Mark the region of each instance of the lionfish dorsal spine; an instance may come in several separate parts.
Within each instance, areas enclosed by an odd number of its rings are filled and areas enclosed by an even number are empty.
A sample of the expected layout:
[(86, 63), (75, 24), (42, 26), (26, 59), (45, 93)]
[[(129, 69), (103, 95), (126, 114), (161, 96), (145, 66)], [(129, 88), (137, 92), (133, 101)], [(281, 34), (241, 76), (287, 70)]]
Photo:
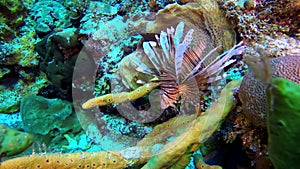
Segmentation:
[[(151, 41), (149, 42), (151, 47), (152, 47), (152, 49), (156, 55), (157, 56), (159, 57), (156, 57), (158, 62), (160, 63), (158, 65), (160, 66), (156, 69), (160, 69), (163, 68), (163, 70), (165, 69), (165, 65), (163, 61), (164, 59), (163, 60), (164, 56), (164, 55), (162, 52), (161, 56), (157, 50), (156, 45), (157, 47), (157, 43), (153, 41)], [(158, 72), (160, 72), (159, 70)]]
[[(160, 64), (157, 58), (161, 56), (160, 55), (156, 55), (159, 53), (155, 53), (151, 45), (149, 44), (152, 42), (143, 42), (143, 47), (144, 51), (153, 65), (157, 72), (160, 74), (162, 73), (160, 69)], [(156, 43), (155, 41), (154, 43)]]
[(133, 62), (137, 65), (139, 66), (136, 68), (136, 71), (144, 73), (150, 75), (155, 75), (155, 72), (151, 70), (148, 66), (138, 59), (133, 59)]
[[(183, 42), (176, 46), (175, 59), (175, 70), (178, 84), (179, 83), (181, 83), (181, 72), (183, 60), (184, 54), (186, 51), (189, 45), (191, 44), (193, 39), (192, 35), (194, 31), (193, 29), (190, 29), (187, 33), (185, 37), (184, 38)], [(177, 33), (177, 30), (176, 31)]]
[(166, 61), (165, 62), (165, 63), (169, 62), (170, 58), (170, 54), (169, 50), (170, 52), (169, 40), (166, 32), (162, 31), (161, 32), (159, 37), (160, 38), (156, 40), (159, 40), (160, 43), (159, 43), (161, 47), (163, 52), (162, 54), (163, 58), (162, 60)]
[(173, 27), (170, 28), (173, 28), (173, 32), (174, 36), (173, 38), (174, 42), (175, 47), (176, 46), (180, 44), (180, 41), (183, 35), (184, 29), (184, 24), (183, 22), (179, 22), (176, 28), (176, 30), (174, 34), (174, 29)]

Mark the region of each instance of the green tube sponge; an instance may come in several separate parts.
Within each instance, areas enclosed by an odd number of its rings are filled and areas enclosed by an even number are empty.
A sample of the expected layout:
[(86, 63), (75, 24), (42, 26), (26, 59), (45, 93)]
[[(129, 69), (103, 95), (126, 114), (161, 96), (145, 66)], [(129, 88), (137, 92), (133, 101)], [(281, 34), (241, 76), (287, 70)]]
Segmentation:
[(283, 78), (274, 78), (271, 82), (268, 93), (270, 108), (267, 121), (268, 123), (268, 130), (269, 136), (268, 140), (269, 148), (270, 158), (274, 165), (276, 169), (287, 169), (285, 168), (294, 169), (299, 168), (300, 148), (299, 150), (300, 130), (300, 85)]
[(27, 149), (33, 142), (33, 136), (30, 134), (23, 132), (18, 131), (13, 129), (11, 129), (6, 126), (2, 124), (0, 124), (0, 157), (7, 157), (19, 154), (20, 153)]

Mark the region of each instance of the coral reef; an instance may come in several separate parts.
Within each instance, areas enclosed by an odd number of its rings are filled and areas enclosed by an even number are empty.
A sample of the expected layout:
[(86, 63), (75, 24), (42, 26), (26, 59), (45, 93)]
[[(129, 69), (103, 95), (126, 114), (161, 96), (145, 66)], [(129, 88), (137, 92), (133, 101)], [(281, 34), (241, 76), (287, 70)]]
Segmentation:
[[(106, 0), (99, 1), (81, 0), (42, 0), (38, 1), (26, 0), (19, 1), (3, 0), (0, 4), (0, 114), (0, 122), (9, 126), (0, 125), (0, 156), (7, 160), (0, 164), (0, 168), (160, 168), (222, 168), (233, 168), (227, 166), (231, 155), (247, 161), (238, 167), (250, 168), (280, 168), (297, 167), (298, 150), (296, 149), (299, 132), (297, 97), (299, 85), (300, 42), (299, 1), (287, 0)], [(14, 132), (10, 127), (31, 133)], [(24, 151), (20, 158), (10, 157)], [(234, 44), (238, 41), (242, 41), (244, 46)], [(31, 149), (24, 150), (32, 144), (34, 136), (34, 142)], [(242, 82), (238, 77), (246, 75)], [(271, 109), (268, 113), (268, 105), (271, 101)], [(82, 110), (82, 103), (91, 98), (95, 98), (83, 104)], [(195, 82), (185, 83), (195, 78)], [(240, 101), (235, 109), (235, 101)], [(229, 81), (229, 84), (220, 92)]]
[(30, 10), (30, 16), (33, 17), (28, 20), (28, 24), (34, 26), (37, 33), (48, 33), (55, 30), (66, 28), (72, 25), (71, 20), (73, 19), (77, 19), (77, 13), (67, 10), (65, 6), (64, 7), (61, 3), (54, 1), (47, 0), (43, 1), (40, 1), (34, 4)]
[(34, 67), (38, 65), (39, 61), (38, 62), (39, 56), (34, 50), (35, 50), (35, 33), (26, 33), (26, 35), (23, 31), (24, 35), (18, 38), (13, 39), (11, 43), (9, 44), (4, 44), (3, 47), (3, 53), (1, 63), (6, 66), (10, 66), (16, 64), (21, 66), (22, 67)]
[[(268, 108), (266, 91), (268, 84), (261, 80), (256, 78), (257, 72), (259, 76), (259, 74), (263, 73), (261, 67), (253, 69), (255, 70), (250, 69), (244, 78), (239, 91), (239, 97), (241, 100), (244, 113), (248, 119), (253, 125), (265, 128), (266, 127), (266, 123)], [(300, 84), (300, 56), (286, 56), (284, 57), (274, 58), (270, 59), (270, 61), (272, 72), (272, 77), (280, 77), (288, 79), (299, 84)], [(254, 66), (259, 65), (259, 62), (253, 62), (248, 63)], [(256, 57), (254, 56), (248, 56), (251, 57)]]
[[(240, 54), (243, 49), (240, 44), (235, 46), (218, 58), (212, 53), (216, 50), (216, 48), (206, 54), (204, 49), (207, 45), (203, 42), (196, 48), (192, 50), (187, 50), (187, 49), (192, 41), (193, 28), (189, 30), (182, 40), (184, 28), (184, 23), (180, 22), (175, 29), (173, 28), (168, 28), (168, 33), (162, 31), (160, 37), (156, 39), (159, 43), (159, 47), (162, 48), (162, 54), (157, 51), (161, 50), (157, 46), (156, 42), (152, 41), (143, 43), (144, 52), (148, 57), (148, 61), (142, 61), (143, 55), (140, 59), (131, 57), (130, 62), (134, 62), (132, 69), (129, 65), (129, 70), (136, 70), (141, 74), (146, 74), (158, 78), (159, 83), (149, 83), (139, 87), (131, 92), (124, 92), (113, 94), (109, 94), (92, 99), (84, 103), (82, 107), (85, 109), (97, 106), (102, 106), (114, 103), (121, 103), (130, 100), (134, 100), (143, 96), (148, 93), (154, 88), (160, 85), (163, 92), (161, 98), (162, 109), (165, 109), (173, 104), (179, 97), (179, 92), (183, 98), (182, 104), (186, 101), (194, 100), (193, 102), (196, 106), (200, 103), (196, 103), (195, 98), (191, 99), (190, 93), (197, 88), (202, 89), (206, 83), (212, 83), (219, 80), (221, 76), (214, 76), (215, 74), (219, 74), (228, 63), (230, 59), (233, 55)], [(120, 70), (121, 75), (127, 84), (125, 85), (132, 87), (132, 80), (136, 78), (140, 81), (139, 77), (132, 77), (138, 73), (131, 74), (133, 73), (125, 73), (126, 67), (124, 69), (124, 59), (121, 63)], [(167, 93), (174, 93), (174, 91), (168, 91), (173, 89), (179, 91), (171, 95)], [(192, 78), (196, 79), (197, 84), (192, 84)], [(208, 59), (213, 61), (205, 67), (204, 63), (208, 64)], [(150, 70), (153, 66), (156, 70), (154, 71)], [(177, 85), (172, 86), (171, 83), (176, 83)], [(231, 63), (235, 61), (232, 59)], [(191, 90), (189, 91), (183, 91), (185, 90)]]
[[(131, 35), (140, 34), (144, 37), (143, 41), (152, 40), (154, 39), (154, 34), (159, 34), (160, 30), (165, 30), (169, 27), (177, 25), (181, 21), (185, 22), (187, 29), (185, 30), (193, 29), (195, 30), (192, 48), (198, 45), (200, 41), (205, 41), (206, 45), (206, 52), (207, 52), (220, 45), (222, 46), (218, 49), (218, 53), (230, 49), (235, 43), (235, 33), (232, 26), (227, 21), (220, 10), (219, 10), (215, 1), (199, 1), (192, 3), (188, 3), (185, 5), (172, 4), (168, 5), (157, 13), (140, 13), (126, 17), (121, 17), (117, 16), (109, 22), (103, 21), (92, 21), (96, 18), (83, 18), (83, 24), (80, 33), (85, 34), (91, 34), (90, 39), (84, 43), (88, 49), (96, 51), (93, 57), (94, 57), (97, 63), (102, 62), (100, 69), (99, 85), (97, 86), (96, 95), (106, 94), (102, 92), (109, 91), (110, 87), (106, 85), (112, 82), (106, 79), (111, 79), (112, 73), (117, 68), (115, 63), (119, 61), (138, 47), (141, 43), (141, 37), (134, 37)], [(98, 25), (91, 26), (85, 23), (86, 20)], [(97, 26), (104, 24), (108, 26), (106, 28)], [(130, 37), (128, 40), (123, 37)], [(103, 90), (100, 92), (97, 90)]]
[(241, 0), (237, 1), (227, 0), (219, 0), (219, 1), (225, 12), (227, 16), (231, 18), (236, 24), (239, 30), (240, 35), (244, 38), (250, 40), (255, 40), (259, 41), (266, 38), (263, 37), (267, 35), (270, 36), (277, 37), (283, 34), (292, 37), (299, 37), (299, 16), (298, 14), (300, 9), (299, 6), (299, 2), (291, 0), (280, 0), (270, 1), (264, 0), (260, 1), (250, 0)]
[(34, 33), (21, 33), (25, 35), (20, 37), (13, 39), (11, 43), (7, 43), (1, 44), (2, 49), (0, 52), (1, 54), (0, 59), (1, 69), (2, 75), (0, 79), (0, 90), (2, 94), (0, 98), (1, 105), (0, 110), (1, 113), (12, 113), (16, 112), (19, 108), (19, 104), (22, 97), (28, 94), (37, 94), (41, 89), (49, 84), (47, 79), (44, 73), (37, 70), (36, 71), (36, 67), (39, 63), (39, 56), (35, 50), (35, 42)]
[[(0, 113), (13, 113), (19, 110), (20, 102), (22, 98), (23, 97), (29, 94), (37, 94), (40, 90), (42, 88), (48, 85), (48, 82), (46, 77), (44, 73), (36, 74), (34, 73), (21, 70), (18, 72), (14, 72), (17, 70), (15, 70), (10, 73), (4, 76), (0, 81), (1, 81), (0, 89), (2, 96), (1, 94), (0, 101)], [(15, 77), (19, 74), (23, 76), (17, 77)], [(13, 79), (8, 77), (13, 76)]]
[[(266, 74), (276, 77), (283, 77), (299, 83), (299, 69), (297, 64), (300, 52), (299, 47), (300, 42), (299, 39), (299, 2), (288, 0), (276, 0), (272, 1), (262, 0), (240, 0), (236, 1), (230, 0), (218, 0), (219, 4), (226, 15), (237, 27), (239, 35), (245, 42), (247, 46), (243, 56), (244, 60), (250, 67), (238, 92), (238, 96), (242, 103), (242, 111), (238, 112), (233, 120), (234, 124), (234, 132), (228, 132), (228, 137), (233, 139), (237, 138), (243, 140), (243, 145), (248, 154), (253, 160), (253, 166), (260, 168), (272, 168), (269, 159), (268, 154), (267, 129), (266, 131), (268, 109), (267, 94), (266, 90), (268, 85), (265, 80), (269, 78)], [(262, 64), (265, 58), (270, 60), (272, 71), (268, 70), (268, 64)]]
[[(142, 75), (136, 75), (135, 69), (130, 66), (130, 58), (141, 57), (139, 54), (143, 53), (141, 49), (141, 45), (143, 41), (151, 41), (155, 40), (155, 34), (159, 34), (161, 30), (166, 30), (168, 27), (177, 25), (181, 20), (186, 24), (185, 33), (190, 29), (194, 29), (194, 40), (190, 47), (192, 48), (196, 47), (201, 40), (206, 41), (208, 47), (207, 52), (220, 45), (222, 46), (215, 52), (215, 56), (224, 51), (231, 48), (235, 43), (235, 34), (231, 26), (224, 17), (214, 1), (207, 3), (203, 1), (201, 6), (198, 2), (181, 6), (177, 4), (169, 5), (167, 10), (163, 9), (156, 15), (138, 14), (131, 18), (117, 16), (109, 22), (103, 22), (103, 24), (108, 24), (111, 31), (107, 30), (103, 27), (94, 33), (89, 34), (89, 39), (83, 43), (90, 48), (93, 53), (93, 49), (98, 56), (94, 57), (98, 64), (101, 62), (97, 71), (98, 75), (96, 80), (99, 85), (96, 86), (96, 96), (104, 95), (111, 92), (117, 94), (119, 93), (116, 88), (126, 80), (122, 79), (120, 83), (116, 83), (113, 79), (120, 80), (113, 75), (116, 72), (118, 63), (122, 59), (121, 63), (128, 63), (127, 73), (120, 71), (128, 76), (135, 76), (138, 78), (129, 78), (129, 85), (125, 91), (133, 91), (145, 82), (149, 82), (152, 76), (146, 77)], [(112, 109), (116, 106), (114, 105), (100, 107), (100, 113), (94, 113), (93, 110), (87, 112), (89, 116), (93, 113), (102, 119), (104, 115), (117, 114), (116, 109)], [(139, 43), (135, 45), (127, 47), (123, 44), (132, 44), (132, 42), (123, 39), (136, 33), (140, 33), (143, 38), (139, 37), (134, 39)], [(77, 86), (86, 91), (90, 90), (90, 81), (84, 85)], [(99, 125), (97, 126), (103, 135), (103, 128), (108, 125), (104, 122), (105, 126)], [(130, 53), (135, 56), (127, 57), (126, 55)], [(94, 24), (102, 22), (98, 20), (98, 22), (93, 22)], [(118, 28), (124, 28), (120, 32)], [(110, 89), (116, 89), (116, 91), (110, 91)], [(155, 20), (154, 21), (154, 16), (159, 19)], [(220, 25), (219, 21), (225, 24)], [(199, 22), (203, 22), (205, 26), (204, 26)], [(94, 30), (92, 25), (90, 30)], [(112, 49), (108, 44), (112, 44)], [(88, 79), (86, 75), (83, 79)], [(140, 80), (137, 84), (135, 80)], [(119, 25), (116, 29), (115, 25)], [(210, 64), (208, 60), (206, 64)], [(146, 56), (144, 53), (142, 56)]]
[[(16, 19), (22, 21), (20, 24), (16, 25), (10, 25), (13, 36), (5, 35), (0, 37), (8, 37), (1, 42), (1, 49), (0, 54), (1, 62), (1, 71), (6, 73), (1, 78), (1, 91), (3, 94), (1, 97), (1, 113), (15, 113), (18, 109), (21, 97), (22, 97), (30, 93), (32, 94), (36, 94), (44, 87), (48, 85), (47, 79), (42, 72), (36, 69), (39, 64), (40, 57), (35, 50), (35, 45), (37, 41), (37, 35), (34, 29), (34, 25), (30, 24), (31, 22), (29, 17), (23, 18), (27, 11), (33, 4), (32, 2), (22, 1), (2, 1), (3, 8), (16, 13), (11, 13), (9, 21), (12, 24), (14, 24), (14, 19), (11, 18), (19, 17), (24, 19)], [(5, 13), (9, 15), (9, 12)], [(12, 37), (15, 39), (10, 39)], [(8, 3), (5, 5), (3, 4)]]
[[(20, 153), (24, 151), (29, 147), (30, 147), (33, 142), (33, 137), (32, 135), (28, 133), (15, 130), (8, 127), (3, 124), (0, 124), (0, 157), (8, 157), (19, 154)], [(0, 165), (1, 167), (1, 163)]]
[[(241, 80), (235, 80), (237, 81), (230, 82), (222, 91), (220, 95), (221, 97), (204, 113), (192, 121), (187, 125), (178, 125), (178, 127), (183, 127), (182, 133), (178, 135), (175, 139), (168, 143), (162, 148), (154, 149), (159, 145), (150, 143), (152, 140), (147, 138), (146, 144), (154, 146), (143, 146), (141, 142), (139, 146), (117, 151), (104, 151), (88, 153), (86, 152), (80, 153), (64, 154), (34, 155), (17, 158), (0, 163), (2, 169), (7, 169), (17, 165), (17, 169), (29, 168), (49, 168), (50, 166), (53, 168), (78, 168), (76, 167), (85, 168), (121, 168), (132, 167), (136, 165), (140, 165), (147, 162), (143, 168), (160, 168), (164, 166), (166, 167), (173, 164), (169, 162), (177, 161), (180, 156), (184, 155), (186, 151), (191, 145), (205, 142), (218, 127), (220, 123), (235, 106), (235, 102), (233, 98), (234, 89), (239, 86)], [(163, 136), (167, 139), (169, 136), (168, 134)], [(159, 152), (157, 155), (153, 156), (155, 152)], [(154, 130), (156, 134), (160, 132)], [(191, 151), (195, 151), (192, 147)], [(176, 121), (180, 124), (182, 122)]]
[(280, 57), (288, 55), (299, 55), (300, 52), (299, 47), (300, 42), (299, 37), (299, 17), (298, 13), (299, 9), (299, 3), (295, 1), (289, 0), (282, 0), (270, 1), (262, 0), (258, 1), (252, 0), (242, 0), (238, 1), (224, 0), (218, 0), (223, 10), (226, 15), (237, 27), (240, 36), (250, 48), (263, 48), (267, 54), (268, 53), (269, 57)]
[[(232, 97), (234, 88), (238, 87), (242, 79), (238, 79), (240, 80), (233, 81), (226, 85), (226, 86), (222, 91), (219, 98), (216, 102), (211, 105), (209, 109), (187, 125), (186, 127), (187, 131), (183, 132), (181, 135), (176, 138), (171, 142), (166, 144), (162, 150), (155, 156), (151, 158), (143, 168), (152, 168), (150, 169), (166, 167), (170, 165), (177, 160), (179, 156), (183, 155), (187, 148), (188, 147), (193, 144), (200, 144), (206, 141), (218, 127), (220, 120), (224, 119), (231, 110), (235, 107), (235, 103), (234, 99), (229, 97)], [(179, 145), (181, 146), (174, 146)]]
[(270, 78), (275, 78), (279, 77), (288, 79), (297, 83), (299, 83), (299, 74), (300, 76), (299, 68), (300, 54), (288, 55), (275, 58), (269, 58), (274, 55), (269, 53), (263, 48), (256, 48), (257, 52), (252, 48), (248, 47), (245, 51), (244, 56), (244, 61), (249, 65), (249, 69), (242, 82), (238, 93), (238, 97), (242, 103), (242, 112), (238, 113), (234, 121), (235, 125), (235, 132), (228, 132), (228, 134), (235, 137), (238, 136), (243, 141), (243, 145), (249, 155), (253, 155), (253, 164), (260, 167), (270, 168), (272, 164), (269, 160), (268, 146), (267, 119), (270, 108), (268, 103), (267, 92)]
[(29, 9), (33, 4), (33, 2), (29, 0), (20, 1), (10, 0), (4, 0), (0, 2), (0, 9), (1, 7), (0, 18), (1, 23), (0, 26), (0, 40), (5, 42), (9, 42), (13, 38), (17, 36), (17, 31), (18, 27), (22, 25), (29, 11)]
[[(78, 33), (87, 34), (89, 38), (82, 40), (88, 56), (92, 58), (98, 67), (96, 72), (98, 73), (95, 88), (95, 92), (96, 96), (102, 95), (106, 93), (110, 92), (111, 88), (110, 84), (111, 82), (110, 80), (114, 75), (117, 69), (118, 64), (122, 58), (134, 50), (142, 37), (139, 35), (133, 35), (137, 33), (131, 28), (129, 23), (124, 21), (124, 18), (120, 16), (116, 16), (116, 17), (110, 20), (109, 22), (101, 20), (96, 22), (100, 25), (98, 26), (90, 26), (85, 22), (85, 18), (82, 19), (83, 21), (82, 27)], [(76, 88), (79, 85), (78, 89), (82, 88), (82, 90), (88, 91), (91, 90), (83, 86), (86, 82), (75, 84)], [(90, 22), (94, 18), (87, 18)], [(107, 25), (104, 27), (99, 27), (102, 25)]]
[(192, 46), (193, 47), (197, 46), (201, 41), (205, 41), (207, 48), (206, 50), (210, 51), (212, 48), (222, 45), (218, 52), (230, 49), (236, 42), (236, 37), (235, 33), (231, 24), (223, 14), (219, 8), (217, 2), (213, 0), (211, 1), (198, 0), (194, 2), (185, 4), (186, 5), (180, 5), (176, 3), (168, 5), (163, 9), (158, 11), (153, 20), (151, 16), (145, 16), (137, 22), (134, 26), (137, 30), (137, 32), (146, 33), (159, 34), (160, 30), (165, 30), (169, 27), (177, 25), (180, 22), (184, 22), (186, 26), (187, 30), (194, 29), (195, 33), (193, 35), (194, 40)]
[[(63, 46), (65, 43), (64, 39), (59, 39), (58, 36), (63, 37), (62, 33), (66, 34), (67, 29), (62, 31), (60, 30), (73, 25), (80, 17), (86, 2), (80, 1), (68, 1), (68, 9), (58, 2), (54, 1), (42, 1), (35, 3), (32, 1), (6, 1), (1, 1), (1, 22), (1, 41), (0, 60), (1, 68), (0, 67), (1, 76), (0, 81), (1, 85), (0, 89), (2, 94), (0, 100), (1, 100), (0, 113), (13, 113), (19, 110), (19, 104), (22, 97), (29, 94), (37, 94), (47, 87), (50, 83), (44, 73), (39, 70), (40, 60), (45, 60), (41, 54), (36, 51), (36, 45), (45, 34), (39, 32), (57, 31), (52, 39), (59, 41), (58, 45), (62, 44), (62, 49), (64, 56), (74, 55), (75, 51), (70, 49), (70, 46), (75, 45), (74, 40), (78, 36), (72, 36), (69, 46)], [(70, 4), (73, 4), (72, 11), (68, 11)], [(63, 70), (67, 73), (67, 68)], [(71, 76), (69, 72), (68, 76)]]
[[(81, 19), (80, 32), (82, 34), (91, 34), (98, 30), (106, 30), (107, 32), (107, 29), (102, 27), (102, 25), (108, 24), (108, 26), (112, 24), (114, 24), (114, 22), (110, 22), (110, 20), (116, 19), (121, 17), (121, 18), (125, 17), (125, 18), (135, 13), (140, 13), (146, 10), (147, 6), (146, 7), (146, 3), (137, 1), (139, 2), (134, 1), (134, 3), (129, 0), (124, 0), (121, 4), (117, 1), (104, 1), (100, 2), (96, 1), (91, 1), (88, 5), (86, 9), (84, 17)], [(119, 24), (120, 28), (124, 27), (126, 25)], [(114, 29), (120, 29), (117, 27), (111, 27)]]
[(61, 95), (57, 94), (57, 98), (63, 96), (62, 99), (70, 99), (71, 85), (73, 69), (77, 58), (77, 55), (82, 47), (78, 40), (78, 33), (77, 28), (66, 28), (64, 30), (50, 34), (42, 39), (41, 41), (36, 44), (36, 50), (41, 57), (39, 66), (41, 71), (45, 72), (49, 81), (50, 81), (51, 86), (62, 93)]

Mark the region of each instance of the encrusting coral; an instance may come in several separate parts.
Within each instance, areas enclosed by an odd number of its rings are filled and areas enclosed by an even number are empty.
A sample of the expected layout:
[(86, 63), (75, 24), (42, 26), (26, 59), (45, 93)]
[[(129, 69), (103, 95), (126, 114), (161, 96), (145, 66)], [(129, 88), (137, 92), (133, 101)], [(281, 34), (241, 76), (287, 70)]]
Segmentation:
[[(240, 85), (241, 79), (229, 82), (221, 92), (220, 98), (212, 104), (210, 108), (188, 124), (183, 126), (186, 130), (173, 140), (157, 150), (157, 144), (153, 144), (153, 146), (143, 146), (142, 143), (135, 147), (128, 148), (123, 150), (110, 151), (88, 152), (65, 154), (34, 154), (34, 155), (17, 158), (6, 161), (0, 164), (1, 169), (9, 169), (14, 168), (18, 169), (35, 168), (72, 169), (76, 168), (105, 169), (110, 169), (112, 168), (117, 169), (121, 168), (132, 167), (146, 163), (143, 167), (145, 169), (149, 168), (153, 169), (164, 168), (170, 166), (182, 156), (183, 156), (190, 146), (204, 143), (219, 126), (221, 122), (226, 116), (235, 106), (235, 101), (233, 95), (235, 89)], [(192, 148), (191, 152), (196, 150)], [(150, 140), (146, 141), (149, 143)]]

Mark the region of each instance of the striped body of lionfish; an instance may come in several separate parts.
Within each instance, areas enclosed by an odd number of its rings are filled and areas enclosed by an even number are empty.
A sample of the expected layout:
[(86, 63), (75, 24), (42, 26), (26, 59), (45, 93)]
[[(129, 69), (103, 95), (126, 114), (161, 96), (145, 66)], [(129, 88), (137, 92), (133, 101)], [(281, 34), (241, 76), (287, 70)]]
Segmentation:
[[(161, 31), (160, 35), (155, 35), (156, 41), (143, 42), (143, 56), (147, 58), (135, 57), (131, 57), (129, 61), (136, 66), (135, 70), (143, 74), (151, 76), (153, 79), (149, 82), (137, 88), (131, 92), (124, 92), (104, 95), (96, 98), (91, 99), (84, 103), (82, 107), (85, 109), (97, 106), (101, 106), (113, 103), (121, 103), (130, 100), (135, 100), (145, 95), (155, 88), (159, 87), (160, 105), (161, 109), (165, 109), (170, 106), (175, 108), (174, 104), (180, 100), (181, 105), (189, 105), (191, 104), (196, 107), (199, 107), (200, 102), (199, 100), (201, 92), (208, 86), (206, 85), (218, 81), (225, 76), (221, 73), (223, 69), (237, 60), (232, 58), (233, 56), (241, 54), (244, 49), (242, 42), (220, 55), (215, 54), (220, 45), (203, 55), (206, 45), (204, 41), (200, 42), (195, 48), (189, 49), (193, 39), (193, 34), (194, 30), (190, 29), (183, 38), (184, 27), (184, 23), (180, 22), (175, 29), (172, 27), (167, 29), (167, 31)], [(122, 76), (122, 70), (125, 66), (121, 62), (119, 69)], [(129, 75), (123, 74), (123, 78)]]

